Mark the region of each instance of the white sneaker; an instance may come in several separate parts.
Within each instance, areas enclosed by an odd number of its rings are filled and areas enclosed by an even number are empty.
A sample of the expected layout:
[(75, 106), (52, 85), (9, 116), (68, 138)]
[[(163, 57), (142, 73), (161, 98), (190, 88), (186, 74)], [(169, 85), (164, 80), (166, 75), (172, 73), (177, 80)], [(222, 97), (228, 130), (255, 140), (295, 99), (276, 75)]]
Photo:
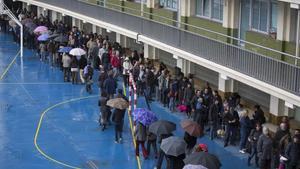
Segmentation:
[(247, 153), (243, 150), (239, 150), (240, 153), (244, 154)]

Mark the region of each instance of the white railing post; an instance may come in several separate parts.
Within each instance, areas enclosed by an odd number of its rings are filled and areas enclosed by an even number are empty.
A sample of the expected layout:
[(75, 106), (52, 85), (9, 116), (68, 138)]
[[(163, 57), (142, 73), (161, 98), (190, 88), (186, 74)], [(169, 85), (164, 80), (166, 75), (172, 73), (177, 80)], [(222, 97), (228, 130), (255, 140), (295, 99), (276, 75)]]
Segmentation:
[(23, 57), (23, 25), (21, 23), (14, 15), (6, 5), (4, 4), (3, 0), (0, 0), (0, 8), (1, 8), (0, 10), (2, 10), (1, 14), (6, 14), (11, 19), (15, 22), (16, 22), (19, 27), (20, 25), (20, 57)]

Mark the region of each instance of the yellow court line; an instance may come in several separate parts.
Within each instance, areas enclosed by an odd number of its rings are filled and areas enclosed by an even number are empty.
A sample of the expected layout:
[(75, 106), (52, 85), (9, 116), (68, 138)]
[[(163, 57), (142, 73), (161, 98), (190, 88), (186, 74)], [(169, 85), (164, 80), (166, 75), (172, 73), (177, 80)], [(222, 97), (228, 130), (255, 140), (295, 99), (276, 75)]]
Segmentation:
[[(129, 119), (128, 117), (129, 120), (131, 132), (134, 146), (135, 149), (136, 147), (136, 141), (134, 137), (134, 134), (132, 120), (130, 113), (129, 115), (129, 110), (128, 113)], [(138, 165), (138, 168), (141, 169), (141, 164), (139, 156), (136, 156), (137, 161)], [(123, 82), (123, 92), (126, 97), (126, 92), (125, 85)]]
[(59, 164), (65, 167), (75, 169), (82, 169), (79, 167), (73, 166), (65, 163), (61, 161), (55, 159), (45, 153), (39, 146), (37, 142), (38, 137), (39, 133), (43, 120), (44, 117), (46, 113), (55, 108), (61, 105), (72, 102), (82, 100), (91, 98), (98, 97), (98, 95), (94, 95), (90, 96), (83, 97), (72, 99), (58, 103), (48, 108), (44, 111), (43, 112), (39, 120), (39, 121), (34, 138), (34, 144), (36, 148), (39, 152), (41, 154), (46, 158), (51, 161), (55, 163)]
[(10, 68), (13, 64), (13, 62), (14, 64), (17, 57), (20, 53), (20, 49), (18, 52), (19, 53), (17, 53), (12, 61), (5, 70), (1, 76), (0, 79), (1, 80), (4, 78)]

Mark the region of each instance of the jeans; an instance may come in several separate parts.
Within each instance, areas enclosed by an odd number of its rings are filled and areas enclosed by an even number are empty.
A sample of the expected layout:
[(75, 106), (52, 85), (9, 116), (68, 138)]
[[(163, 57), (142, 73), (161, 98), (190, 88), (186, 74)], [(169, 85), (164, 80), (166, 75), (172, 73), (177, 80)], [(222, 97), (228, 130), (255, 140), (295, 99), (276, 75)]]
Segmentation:
[(237, 127), (228, 125), (229, 126), (226, 126), (225, 138), (224, 142), (226, 146), (230, 140), (230, 144), (234, 144), (236, 135)]
[(256, 166), (258, 166), (258, 159), (259, 161), (257, 154), (257, 149), (256, 144), (252, 144), (251, 147), (251, 154), (249, 156), (248, 161), (249, 165), (251, 163), (251, 159), (254, 157)]
[(158, 153), (157, 155), (157, 149), (156, 140), (150, 140), (152, 141), (148, 140), (147, 143), (147, 151), (149, 155), (150, 153), (150, 149), (151, 151), (150, 147), (152, 146), (154, 153), (155, 153), (155, 157), (157, 157)]
[(159, 154), (156, 166), (157, 169), (161, 169), (162, 163), (163, 163), (163, 159), (165, 156), (165, 154), (162, 149), (159, 149)]
[(240, 144), (240, 150), (246, 149), (245, 148), (246, 144), (249, 133), (247, 130), (240, 129), (240, 137), (241, 135)]
[(213, 140), (216, 135), (216, 132), (217, 126), (216, 122), (210, 122), (210, 139)]
[(123, 123), (116, 123), (115, 126), (115, 141), (119, 142), (122, 138), (122, 131)]
[(169, 100), (169, 107), (171, 111), (175, 111), (175, 97), (170, 97)]
[(69, 81), (70, 77), (70, 68), (68, 67), (63, 67), (64, 79), (64, 81)]

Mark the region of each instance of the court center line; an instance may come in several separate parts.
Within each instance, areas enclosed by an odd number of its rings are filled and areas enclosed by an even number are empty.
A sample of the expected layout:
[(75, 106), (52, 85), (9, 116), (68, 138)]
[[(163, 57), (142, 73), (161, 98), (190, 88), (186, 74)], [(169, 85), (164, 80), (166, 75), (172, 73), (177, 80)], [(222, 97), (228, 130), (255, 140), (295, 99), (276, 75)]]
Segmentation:
[(16, 59), (20, 53), (20, 49), (17, 54), (16, 54), (14, 58), (5, 70), (0, 77), (0, 80), (4, 80), (3, 79), (7, 73), (8, 71), (14, 63), (15, 63)]
[[(133, 141), (134, 147), (135, 149), (136, 147), (136, 141), (134, 136), (133, 125), (131, 116), (129, 112), (130, 111), (126, 111), (128, 112), (128, 118), (129, 120), (131, 133)], [(136, 156), (138, 167), (140, 169), (141, 169), (141, 165), (140, 158), (139, 156)], [(125, 85), (123, 82), (123, 93), (126, 97), (126, 92)]]

